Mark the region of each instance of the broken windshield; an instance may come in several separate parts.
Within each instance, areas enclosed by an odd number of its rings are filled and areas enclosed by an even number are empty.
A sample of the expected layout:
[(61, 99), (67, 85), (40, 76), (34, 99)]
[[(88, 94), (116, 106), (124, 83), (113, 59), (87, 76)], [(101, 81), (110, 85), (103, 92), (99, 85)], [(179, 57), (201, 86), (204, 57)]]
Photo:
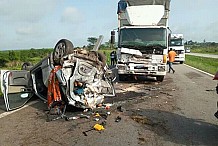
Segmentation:
[(125, 28), (120, 30), (119, 43), (119, 47), (126, 47), (133, 48), (141, 50), (153, 48), (158, 48), (162, 49), (166, 48), (167, 44), (166, 46), (166, 29), (164, 28)]

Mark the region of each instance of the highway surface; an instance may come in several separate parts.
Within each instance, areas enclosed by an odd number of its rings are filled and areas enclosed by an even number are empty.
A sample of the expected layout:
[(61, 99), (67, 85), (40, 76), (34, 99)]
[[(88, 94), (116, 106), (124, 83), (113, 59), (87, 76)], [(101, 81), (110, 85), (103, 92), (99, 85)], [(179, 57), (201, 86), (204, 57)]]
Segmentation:
[[(5, 116), (0, 116), (0, 125), (1, 130), (0, 141), (0, 145), (34, 145), (47, 146), (52, 145), (59, 146), (63, 145), (68, 146), (97, 146), (101, 145), (124, 146), (128, 145), (133, 146), (150, 145), (157, 146), (174, 146), (189, 145), (218, 146), (218, 121), (213, 114), (217, 111), (216, 103), (218, 100), (218, 96), (215, 91), (216, 81), (212, 80), (213, 77), (190, 68), (183, 64), (172, 64), (176, 71), (175, 73), (168, 73), (162, 83), (158, 83), (152, 78), (148, 80), (137, 82), (139, 81), (131, 82), (133, 81), (119, 82), (115, 83), (117, 94), (115, 98), (108, 98), (106, 101), (114, 104), (109, 110), (111, 113), (104, 122), (106, 123), (105, 130), (99, 132), (94, 130), (87, 132), (87, 137), (82, 132), (92, 129), (92, 126), (97, 123), (101, 123), (103, 119), (96, 121), (95, 118), (83, 118), (67, 121), (60, 119), (56, 121), (46, 122), (46, 113), (45, 115), (46, 104), (39, 100), (38, 102), (9, 115)], [(67, 112), (76, 115), (71, 110)], [(0, 115), (3, 115), (4, 111), (2, 109)], [(2, 98), (0, 104), (4, 104)], [(99, 108), (97, 112), (102, 112)], [(120, 120), (116, 122), (118, 116)]]

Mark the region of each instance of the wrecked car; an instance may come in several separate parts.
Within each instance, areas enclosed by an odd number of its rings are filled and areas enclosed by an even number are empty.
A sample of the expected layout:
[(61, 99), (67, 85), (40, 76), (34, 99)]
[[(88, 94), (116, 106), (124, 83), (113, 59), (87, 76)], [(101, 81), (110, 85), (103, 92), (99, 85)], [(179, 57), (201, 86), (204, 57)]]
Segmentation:
[(102, 53), (98, 51), (102, 37), (102, 35), (97, 42), (92, 50), (78, 49), (74, 49), (72, 42), (66, 39), (62, 39), (56, 44), (52, 53), (43, 59), (35, 65), (31, 67), (26, 63), (22, 68), (25, 70), (1, 70), (1, 88), (4, 98), (6, 109), (8, 111), (19, 108), (28, 102), (33, 95), (37, 95), (41, 99), (47, 103), (49, 109), (54, 108), (61, 108), (62, 106), (69, 105), (74, 106), (80, 108), (90, 108), (92, 109), (103, 102), (105, 96), (115, 96), (115, 91), (113, 85), (114, 75), (113, 77), (112, 72), (107, 65), (106, 60), (106, 56)]

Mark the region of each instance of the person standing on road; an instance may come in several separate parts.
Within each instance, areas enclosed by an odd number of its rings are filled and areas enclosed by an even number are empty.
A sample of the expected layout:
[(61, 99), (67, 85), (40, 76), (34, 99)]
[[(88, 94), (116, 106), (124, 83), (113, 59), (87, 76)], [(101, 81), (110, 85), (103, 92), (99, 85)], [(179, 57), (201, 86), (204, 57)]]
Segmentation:
[(115, 54), (116, 56), (115, 51), (113, 51), (110, 53), (111, 65), (114, 65), (115, 63)]
[(115, 57), (114, 55), (114, 61), (116, 65), (117, 63), (117, 55), (115, 50), (114, 53)]
[(168, 65), (169, 63), (169, 72), (168, 70), (169, 74), (172, 69), (173, 73), (175, 73), (175, 71), (172, 66), (172, 65), (175, 60), (175, 56), (177, 55), (175, 51), (173, 50), (172, 49), (171, 47), (170, 50), (168, 54), (169, 61)]

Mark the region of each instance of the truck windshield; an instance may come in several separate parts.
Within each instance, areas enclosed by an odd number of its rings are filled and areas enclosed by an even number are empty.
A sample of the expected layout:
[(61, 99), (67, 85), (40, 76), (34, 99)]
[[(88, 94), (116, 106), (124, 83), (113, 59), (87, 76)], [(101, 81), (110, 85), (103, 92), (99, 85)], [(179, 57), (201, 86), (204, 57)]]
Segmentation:
[(166, 48), (167, 44), (166, 43), (167, 33), (165, 28), (125, 28), (120, 30), (119, 41), (119, 47), (125, 47), (136, 48), (140, 50), (143, 48), (143, 49), (157, 47), (162, 49)]
[(181, 39), (171, 39), (170, 42), (170, 46), (183, 46), (183, 40)]

